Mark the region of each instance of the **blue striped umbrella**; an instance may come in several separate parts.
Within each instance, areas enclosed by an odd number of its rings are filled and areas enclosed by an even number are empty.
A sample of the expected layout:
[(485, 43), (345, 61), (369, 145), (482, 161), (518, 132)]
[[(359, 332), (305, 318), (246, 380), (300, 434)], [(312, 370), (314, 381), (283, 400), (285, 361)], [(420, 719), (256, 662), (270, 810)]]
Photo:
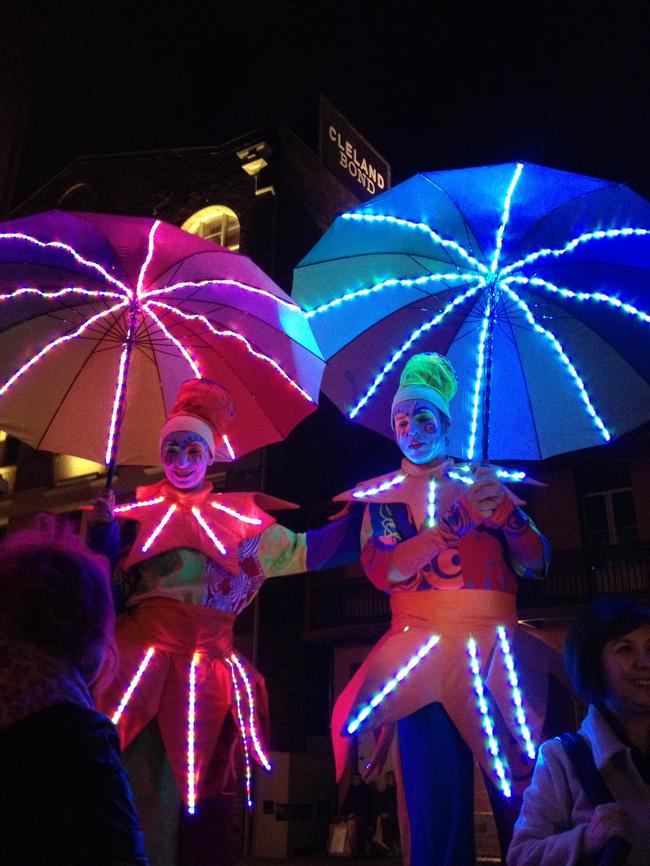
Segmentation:
[(404, 362), (414, 352), (435, 351), (448, 356), (459, 376), (459, 395), (454, 402), (450, 452), (466, 459), (534, 460), (603, 443), (650, 420), (650, 204), (624, 185), (531, 164), (518, 163), (420, 174), (339, 217), (295, 270), (293, 296), (304, 307), (328, 365), (322, 389), (351, 418), (390, 437), (389, 408)]

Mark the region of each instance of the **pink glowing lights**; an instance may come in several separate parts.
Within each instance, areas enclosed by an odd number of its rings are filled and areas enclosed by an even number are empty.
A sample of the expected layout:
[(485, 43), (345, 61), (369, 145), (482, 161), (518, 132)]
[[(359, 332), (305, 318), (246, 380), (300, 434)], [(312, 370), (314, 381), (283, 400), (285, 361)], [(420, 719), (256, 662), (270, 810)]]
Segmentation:
[(131, 681), (122, 698), (118, 707), (112, 717), (112, 722), (117, 725), (132, 696), (151, 660), (155, 652), (154, 647), (149, 647), (141, 663)]
[(244, 759), (245, 782), (247, 802), (248, 807), (252, 808), (253, 803), (252, 798), (252, 770), (251, 765), (247, 731), (241, 707), (241, 695), (235, 671), (234, 663), (228, 657), (226, 661), (230, 668), (235, 698), (235, 703), (240, 729)]
[(233, 509), (218, 502), (213, 501), (210, 503), (212, 508), (223, 512), (247, 524), (256, 525), (261, 525), (263, 521), (259, 518), (248, 517)]
[(169, 508), (165, 514), (144, 544), (141, 549), (143, 553), (147, 552), (153, 544), (169, 521), (176, 510), (177, 504), (173, 503)]
[(229, 655), (244, 683), (248, 699), (249, 713), (249, 727), (250, 735), (254, 745), (255, 750), (262, 765), (268, 772), (272, 769), (270, 762), (263, 750), (257, 732), (255, 722), (255, 705), (253, 693), (249, 678), (242, 664), (234, 652)]
[(147, 306), (145, 309), (146, 314), (153, 320), (163, 333), (177, 348), (181, 353), (191, 368), (196, 378), (202, 378), (201, 370), (189, 351), (177, 338), (173, 336), (157, 315)]
[(152, 506), (161, 503), (166, 499), (163, 495), (149, 500), (140, 501), (118, 506), (114, 508), (114, 513), (122, 513), (133, 510)]
[(151, 306), (162, 309), (187, 321), (200, 321), (214, 336), (232, 338), (242, 343), (250, 355), (267, 363), (307, 400), (313, 403), (313, 398), (305, 391), (285, 372), (277, 362), (264, 353), (257, 352), (243, 335), (233, 330), (219, 330), (203, 315), (186, 313), (172, 306), (159, 301), (148, 301), (144, 306), (145, 310), (149, 313)]
[(116, 441), (117, 422), (121, 412), (125, 376), (125, 372), (128, 362), (129, 347), (125, 344), (120, 358), (117, 382), (110, 424), (105, 459), (107, 465), (111, 462), (114, 457), (114, 449)]
[(189, 674), (188, 697), (187, 736), (187, 810), (189, 814), (194, 814), (196, 809), (196, 781), (195, 758), (196, 694), (196, 671), (200, 658), (199, 653), (195, 652), (191, 662)]
[(236, 455), (228, 436), (225, 434), (223, 434), (222, 440), (227, 450), (231, 460), (236, 460)]
[(21, 377), (48, 353), (59, 346), (81, 335), (97, 322), (110, 316), (128, 306), (128, 301), (122, 301), (106, 310), (94, 315), (84, 322), (79, 328), (52, 341), (37, 353), (27, 362), (20, 367), (0, 388), (0, 397), (4, 395), (20, 377)]
[(196, 507), (192, 507), (192, 513), (199, 524), (221, 554), (226, 555), (227, 551), (225, 547), (208, 524), (198, 508)]
[(85, 268), (96, 271), (101, 277), (111, 284), (118, 288), (130, 299), (133, 295), (133, 291), (129, 286), (114, 277), (104, 268), (96, 262), (87, 259), (82, 256), (71, 246), (62, 242), (57, 241), (43, 242), (32, 236), (21, 233), (0, 233), (0, 242), (4, 240), (21, 241), (44, 249), (52, 248), (61, 250), (68, 254), (75, 260), (77, 264)]
[[(22, 247), (57, 251), (57, 261), (52, 267), (67, 267), (59, 260), (70, 257), (70, 265), (80, 268), (95, 280), (99, 278), (107, 284), (107, 289), (71, 285), (59, 289), (45, 290), (31, 286), (24, 286), (0, 295), (0, 302), (17, 302), (32, 297), (55, 303), (71, 298), (83, 303), (83, 299), (119, 301), (108, 309), (91, 313), (82, 324), (48, 343), (24, 363), (0, 387), (0, 397), (7, 393), (16, 382), (50, 352), (77, 338), (114, 341), (119, 328), (124, 336), (119, 362), (116, 367), (117, 376), (106, 442), (105, 460), (108, 465), (115, 462), (124, 407), (131, 355), (134, 347), (142, 342), (144, 351), (164, 352), (164, 342), (168, 341), (183, 357), (196, 378), (202, 378), (204, 374), (192, 350), (170, 331), (171, 324), (162, 320), (168, 316), (200, 322), (216, 337), (236, 340), (244, 345), (249, 354), (268, 365), (307, 401), (314, 403), (313, 398), (286, 372), (278, 361), (254, 348), (244, 335), (232, 330), (219, 330), (205, 316), (185, 314), (174, 306), (157, 302), (153, 298), (171, 295), (176, 291), (217, 287), (232, 291), (234, 297), (252, 293), (276, 304), (299, 316), (304, 315), (299, 306), (290, 299), (275, 295), (272, 291), (232, 279), (211, 279), (179, 282), (148, 289), (155, 277), (151, 275), (161, 223), (157, 219), (149, 228), (146, 254), (139, 269), (135, 286), (130, 286), (100, 264), (85, 257), (68, 244), (57, 240), (45, 241), (28, 234), (16, 232), (0, 233), (0, 248), (4, 241)], [(236, 459), (235, 449), (228, 437), (224, 435), (223, 443), (231, 460)], [(88, 309), (81, 307), (56, 307), (58, 311)], [(228, 299), (221, 298), (219, 304), (228, 303)], [(49, 266), (51, 260), (45, 259), (42, 264)], [(68, 316), (61, 319), (69, 323)], [(36, 260), (41, 258), (37, 251)]]

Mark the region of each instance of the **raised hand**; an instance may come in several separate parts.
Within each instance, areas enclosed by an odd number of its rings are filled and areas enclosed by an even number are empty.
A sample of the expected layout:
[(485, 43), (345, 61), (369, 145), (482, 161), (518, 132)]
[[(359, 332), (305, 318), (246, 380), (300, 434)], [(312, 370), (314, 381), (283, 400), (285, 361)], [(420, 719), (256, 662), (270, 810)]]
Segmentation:
[(115, 505), (115, 495), (112, 489), (104, 489), (92, 500), (93, 510), (89, 517), (90, 523), (110, 523), (113, 519), (113, 512)]

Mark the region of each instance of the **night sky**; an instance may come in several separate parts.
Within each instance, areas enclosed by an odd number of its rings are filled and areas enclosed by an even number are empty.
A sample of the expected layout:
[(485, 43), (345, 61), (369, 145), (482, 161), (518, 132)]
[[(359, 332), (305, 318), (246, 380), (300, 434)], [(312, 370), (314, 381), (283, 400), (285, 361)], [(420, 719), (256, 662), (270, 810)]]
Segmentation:
[(36, 57), (38, 81), (21, 164), (17, 201), (79, 154), (217, 144), (262, 126), (284, 121), (315, 147), (319, 93), (324, 93), (391, 162), (395, 183), (415, 172), (520, 159), (627, 182), (642, 194), (650, 195), (648, 156), (648, 99), (650, 79), (650, 15), (648, 4), (583, 2), (485, 3), (403, 0), (396, 2), (345, 2), (313, 0), (225, 3), (218, 0), (167, 4), (137, 0), (99, 3), (43, 2), (23, 3), (45, 22), (44, 45)]

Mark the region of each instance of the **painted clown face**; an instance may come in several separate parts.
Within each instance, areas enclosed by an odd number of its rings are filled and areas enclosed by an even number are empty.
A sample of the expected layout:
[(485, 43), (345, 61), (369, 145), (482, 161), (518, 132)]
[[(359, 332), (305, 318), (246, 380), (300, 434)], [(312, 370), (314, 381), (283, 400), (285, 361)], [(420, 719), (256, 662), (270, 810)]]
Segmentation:
[(179, 490), (190, 492), (201, 489), (208, 466), (213, 462), (207, 444), (203, 438), (196, 433), (188, 431), (176, 431), (165, 437), (161, 447), (161, 460), (167, 480)]
[(445, 438), (446, 428), (439, 410), (431, 403), (425, 400), (405, 400), (395, 405), (393, 412), (393, 423), (396, 441), (404, 456), (414, 464), (426, 464), (432, 461), (444, 453), (446, 443)]

